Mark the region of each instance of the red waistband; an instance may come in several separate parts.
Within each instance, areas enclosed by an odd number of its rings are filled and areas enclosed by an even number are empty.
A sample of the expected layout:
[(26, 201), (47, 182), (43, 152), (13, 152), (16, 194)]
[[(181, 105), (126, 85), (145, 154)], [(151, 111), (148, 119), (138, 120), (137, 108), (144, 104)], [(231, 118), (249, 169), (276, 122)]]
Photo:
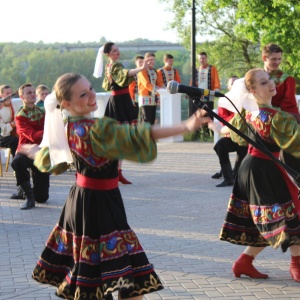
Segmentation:
[(114, 189), (118, 187), (118, 177), (110, 179), (99, 179), (87, 177), (81, 174), (77, 173), (76, 174), (76, 181), (77, 185), (81, 187), (86, 188), (97, 190), (110, 190)]
[[(251, 145), (250, 147), (249, 145), (248, 152), (249, 154), (255, 157), (257, 157), (270, 160), (272, 159), (266, 155), (262, 152), (256, 148), (255, 148)], [(272, 153), (276, 158), (280, 158), (279, 157), (280, 152), (272, 152)]]
[(111, 94), (114, 95), (120, 95), (124, 94), (129, 93), (129, 89), (127, 88), (124, 89), (115, 91), (116, 90), (111, 91)]

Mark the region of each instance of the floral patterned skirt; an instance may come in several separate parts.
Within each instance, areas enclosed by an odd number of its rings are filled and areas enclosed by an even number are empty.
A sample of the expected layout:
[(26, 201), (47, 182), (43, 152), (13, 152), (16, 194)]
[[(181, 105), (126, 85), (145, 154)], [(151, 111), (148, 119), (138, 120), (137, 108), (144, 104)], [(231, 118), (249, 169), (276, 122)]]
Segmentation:
[(220, 239), (235, 244), (247, 246), (262, 247), (271, 245), (274, 249), (281, 247), (284, 252), (288, 247), (295, 244), (300, 245), (300, 226), (299, 213), (296, 209), (289, 189), (279, 169), (273, 161), (251, 156), (248, 154), (243, 161), (234, 184), (232, 193), (228, 204), (227, 213), (220, 235)]
[(137, 237), (127, 223), (125, 211), (119, 189), (108, 191), (98, 191), (83, 189), (75, 185), (71, 189), (70, 193), (61, 215), (59, 222), (54, 228), (49, 237), (46, 246), (39, 259), (32, 275), (34, 279), (40, 282), (57, 286), (56, 296), (66, 299), (112, 299), (112, 293), (118, 290), (123, 299), (161, 290), (163, 287), (153, 267), (149, 262)]

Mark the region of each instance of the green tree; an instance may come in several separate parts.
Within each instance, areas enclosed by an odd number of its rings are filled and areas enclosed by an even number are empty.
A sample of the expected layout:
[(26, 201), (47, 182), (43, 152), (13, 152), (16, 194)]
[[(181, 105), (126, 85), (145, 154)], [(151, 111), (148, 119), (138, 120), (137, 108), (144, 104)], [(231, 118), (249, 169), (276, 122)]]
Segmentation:
[[(243, 76), (248, 69), (254, 67), (262, 66), (261, 57), (261, 46), (270, 42), (278, 43), (284, 50), (284, 60), (282, 66), (285, 71), (297, 77), (300, 72), (299, 51), (296, 45), (300, 32), (300, 4), (298, 0), (270, 0), (266, 1), (256, 0), (198, 0), (196, 3), (196, 27), (197, 37), (201, 36), (201, 43), (198, 43), (197, 50), (206, 51), (209, 55), (211, 63), (216, 64), (224, 80), (232, 74)], [(191, 0), (159, 0), (168, 4), (168, 6), (174, 14), (174, 19), (169, 22), (169, 28), (176, 30), (180, 38), (186, 47), (190, 46), (192, 2)]]
[(25, 72), (28, 66), (28, 63), (26, 58), (29, 54), (32, 49), (32, 44), (26, 43), (22, 43), (17, 46), (13, 43), (9, 43), (4, 46), (0, 54), (0, 80), (1, 84), (10, 84), (13, 88), (17, 89), (21, 84), (25, 82), (26, 78)]
[(244, 36), (254, 41), (260, 41), (262, 45), (272, 42), (279, 44), (283, 48), (284, 52), (283, 68), (290, 74), (296, 77), (300, 77), (300, 63), (299, 59), (300, 55), (300, 50), (297, 46), (297, 42), (300, 34), (300, 2), (297, 0), (271, 0), (267, 1), (253, 0), (240, 0), (238, 3), (238, 9), (237, 18), (239, 21), (239, 26), (236, 27)]
[[(257, 59), (258, 49), (256, 41), (251, 41), (235, 29), (238, 24), (238, 20), (236, 19), (237, 9), (236, 1), (208, 0), (198, 0), (196, 4), (196, 27), (197, 37), (201, 37), (201, 42), (197, 42), (197, 52), (204, 51), (208, 52), (210, 63), (216, 64), (222, 76), (228, 78), (232, 73), (242, 76), (246, 70), (257, 64)], [(168, 2), (174, 15), (174, 19), (169, 23), (169, 27), (177, 31), (179, 36), (186, 47), (190, 48), (191, 41), (192, 0), (186, 0), (181, 1), (177, 0), (161, 0), (161, 2)]]

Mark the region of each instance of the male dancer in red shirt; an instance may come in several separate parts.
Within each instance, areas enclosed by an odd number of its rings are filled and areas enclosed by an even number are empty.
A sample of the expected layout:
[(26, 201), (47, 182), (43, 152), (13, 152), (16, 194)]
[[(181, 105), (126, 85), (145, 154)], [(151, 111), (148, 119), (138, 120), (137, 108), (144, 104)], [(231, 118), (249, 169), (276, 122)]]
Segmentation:
[[(42, 141), (44, 129), (45, 110), (41, 107), (37, 107), (35, 104), (36, 100), (36, 95), (34, 87), (29, 83), (25, 83), (19, 89), (19, 95), (23, 102), (23, 106), (16, 116), (15, 121), (17, 132), (19, 136), (19, 142), (16, 156), (14, 158), (12, 165), (13, 169), (14, 169), (17, 181), (17, 185), (23, 190), (27, 198), (26, 202), (20, 209), (29, 209), (35, 206), (35, 201), (42, 203), (46, 202), (49, 196), (49, 173), (41, 173), (33, 164), (33, 160), (21, 153), (22, 151), (22, 146), (28, 144), (35, 144), (39, 145)], [(33, 188), (31, 187), (30, 180), (30, 174), (28, 170), (29, 168), (31, 169)]]
[[(300, 116), (296, 100), (296, 80), (291, 76), (285, 73), (279, 68), (282, 59), (283, 49), (278, 45), (273, 43), (269, 43), (263, 47), (262, 52), (262, 59), (264, 63), (264, 70), (270, 74), (270, 78), (275, 82), (277, 94), (272, 98), (272, 104), (273, 106), (281, 108), (282, 111), (285, 111), (293, 115), (300, 124)], [(296, 171), (300, 172), (300, 160), (296, 158), (285, 152), (281, 153), (281, 159), (289, 166)]]

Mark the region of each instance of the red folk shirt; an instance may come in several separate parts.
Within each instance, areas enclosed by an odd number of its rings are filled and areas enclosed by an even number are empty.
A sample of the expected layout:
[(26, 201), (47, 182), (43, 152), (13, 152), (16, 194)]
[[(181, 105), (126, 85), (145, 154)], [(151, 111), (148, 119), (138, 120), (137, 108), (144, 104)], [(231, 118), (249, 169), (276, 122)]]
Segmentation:
[[(218, 115), (224, 119), (225, 121), (229, 122), (234, 116), (235, 115), (234, 112), (232, 112), (226, 109), (227, 108), (219, 107), (218, 105)], [(226, 137), (230, 138), (230, 134), (225, 134), (225, 138)], [(221, 123), (223, 126), (225, 125), (221, 122)]]
[(276, 86), (276, 91), (277, 91), (276, 95), (272, 97), (272, 104), (273, 106), (281, 108), (281, 110), (288, 112), (292, 114), (296, 114), (298, 115), (299, 113), (296, 100), (296, 83), (295, 79), (287, 74), (280, 70), (275, 71), (270, 73), (270, 77), (274, 82)]
[(229, 122), (233, 117), (234, 116), (234, 112), (232, 112), (228, 110), (227, 109), (222, 107), (218, 107), (218, 115), (224, 119), (225, 121)]
[(45, 112), (44, 108), (35, 106), (31, 109), (24, 107), (19, 111), (15, 118), (16, 129), (19, 136), (19, 142), (17, 152), (20, 146), (24, 144), (40, 144), (42, 140), (44, 128)]

